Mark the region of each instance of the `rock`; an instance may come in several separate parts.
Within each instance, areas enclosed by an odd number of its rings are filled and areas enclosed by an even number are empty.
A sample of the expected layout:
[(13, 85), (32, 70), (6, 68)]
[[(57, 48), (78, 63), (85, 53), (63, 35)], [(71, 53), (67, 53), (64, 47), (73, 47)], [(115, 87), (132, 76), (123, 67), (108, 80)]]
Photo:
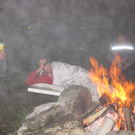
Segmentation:
[(92, 103), (91, 94), (90, 92), (86, 87), (73, 85), (71, 86), (70, 86), (65, 90), (62, 92), (58, 99), (58, 101), (66, 101), (64, 102), (68, 103), (69, 106), (72, 112), (77, 113), (75, 114), (80, 116), (88, 110), (89, 106), (91, 106)]
[[(41, 135), (39, 134), (46, 135), (65, 135), (63, 134), (71, 135), (75, 135), (73, 134), (80, 135), (86, 135), (86, 133), (84, 130), (83, 125), (80, 119), (76, 119), (76, 117), (71, 111), (67, 105), (63, 102), (59, 102), (52, 105), (53, 104), (49, 104), (52, 106), (49, 109), (40, 113), (37, 113), (37, 110), (29, 117), (23, 122), (22, 126), (18, 131), (18, 135), (25, 135), (23, 134), (32, 135)], [(45, 121), (48, 116), (49, 120)], [(39, 115), (34, 115), (37, 114)]]
[(36, 117), (35, 119), (32, 119), (28, 121), (28, 125), (27, 126), (28, 130), (33, 131), (37, 130), (38, 129), (39, 129), (47, 124), (52, 120), (52, 116), (50, 114), (46, 114), (45, 116), (40, 115), (40, 117)]
[(31, 135), (77, 135), (86, 135), (83, 124), (81, 118), (82, 113), (84, 113), (88, 108), (91, 104), (91, 95), (88, 89), (84, 87), (80, 86), (70, 86), (70, 87), (63, 91), (60, 96), (58, 100), (58, 102), (49, 103), (41, 105), (35, 108), (33, 112), (27, 116), (25, 120), (20, 128), (17, 133), (19, 135), (26, 135), (24, 134)]
[(79, 134), (83, 135), (87, 135), (85, 131), (84, 130), (83, 126), (81, 122), (75, 119), (74, 115), (72, 113), (70, 114), (59, 118), (59, 117), (54, 119), (49, 123), (43, 127), (38, 129), (34, 131), (31, 131), (27, 129), (25, 125), (21, 126), (22, 130), (20, 130), (18, 131), (18, 135), (26, 135), (24, 134), (31, 135), (81, 135)]
[(133, 131), (131, 131), (127, 130), (129, 131), (123, 130), (119, 130), (121, 131), (113, 131), (108, 133), (107, 135), (135, 135), (135, 132)]

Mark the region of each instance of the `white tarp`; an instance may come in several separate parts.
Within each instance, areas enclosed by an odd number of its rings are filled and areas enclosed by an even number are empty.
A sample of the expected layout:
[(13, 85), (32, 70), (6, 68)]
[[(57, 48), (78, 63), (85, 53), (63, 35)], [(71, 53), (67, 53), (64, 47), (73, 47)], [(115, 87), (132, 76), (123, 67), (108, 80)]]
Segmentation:
[(97, 101), (98, 99), (97, 87), (95, 86), (90, 78), (88, 73), (90, 72), (85, 69), (79, 66), (75, 66), (67, 64), (67, 63), (58, 62), (54, 62), (52, 63), (51, 64), (53, 70), (53, 74), (54, 78), (53, 85), (58, 85), (63, 87), (66, 88), (70, 85), (80, 85), (88, 88), (90, 91), (91, 92), (93, 101)]

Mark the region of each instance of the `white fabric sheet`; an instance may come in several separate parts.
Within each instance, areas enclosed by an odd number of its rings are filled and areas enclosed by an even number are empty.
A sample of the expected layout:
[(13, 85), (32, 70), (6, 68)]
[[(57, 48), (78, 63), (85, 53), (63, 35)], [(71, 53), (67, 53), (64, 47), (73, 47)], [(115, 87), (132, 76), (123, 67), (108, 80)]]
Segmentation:
[(65, 88), (66, 88), (71, 85), (80, 85), (88, 88), (90, 91), (92, 95), (92, 100), (94, 101), (98, 101), (99, 97), (98, 98), (97, 88), (93, 83), (90, 78), (88, 73), (89, 73), (88, 71), (84, 69), (79, 66), (75, 66), (67, 64), (67, 63), (58, 62), (55, 62), (51, 63), (51, 64), (53, 71), (54, 80), (53, 81), (53, 85), (56, 85), (61, 86)]

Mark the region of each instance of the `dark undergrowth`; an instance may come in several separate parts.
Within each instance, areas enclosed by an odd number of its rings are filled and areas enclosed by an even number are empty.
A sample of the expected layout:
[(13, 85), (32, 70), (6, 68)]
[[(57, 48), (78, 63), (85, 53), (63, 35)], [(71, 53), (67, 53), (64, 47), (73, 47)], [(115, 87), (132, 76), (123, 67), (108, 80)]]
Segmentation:
[(35, 107), (42, 104), (52, 102), (56, 102), (58, 98), (59, 97), (42, 94), (33, 93), (27, 92), (27, 88), (29, 88), (25, 85), (24, 81), (20, 81), (20, 75), (9, 75), (8, 77), (4, 78), (0, 78), (0, 83), (4, 89), (2, 89), (2, 91), (0, 95), (0, 135), (16, 135), (16, 131), (18, 130), (21, 125), (21, 124), (25, 119), (28, 114), (32, 112)]

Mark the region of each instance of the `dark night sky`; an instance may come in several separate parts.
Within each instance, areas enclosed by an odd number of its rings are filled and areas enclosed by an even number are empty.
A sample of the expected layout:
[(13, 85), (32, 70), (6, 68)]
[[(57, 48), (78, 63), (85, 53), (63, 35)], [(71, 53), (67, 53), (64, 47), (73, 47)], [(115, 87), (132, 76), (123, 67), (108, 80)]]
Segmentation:
[(75, 65), (79, 65), (85, 68), (88, 68), (90, 64), (89, 57), (94, 56), (98, 59), (99, 62), (105, 64), (107, 60), (106, 59), (106, 55), (108, 51), (108, 46), (113, 42), (117, 35), (118, 31), (124, 30), (132, 40), (134, 40), (135, 32), (135, 15), (134, 17), (135, 9), (135, 0), (70, 0), (0, 0), (0, 40), (6, 44), (7, 53), (8, 61), (8, 68), (9, 72), (17, 73), (24, 72), (25, 77), (32, 71), (37, 69), (37, 63), (39, 59), (45, 57), (52, 61), (60, 61)]

